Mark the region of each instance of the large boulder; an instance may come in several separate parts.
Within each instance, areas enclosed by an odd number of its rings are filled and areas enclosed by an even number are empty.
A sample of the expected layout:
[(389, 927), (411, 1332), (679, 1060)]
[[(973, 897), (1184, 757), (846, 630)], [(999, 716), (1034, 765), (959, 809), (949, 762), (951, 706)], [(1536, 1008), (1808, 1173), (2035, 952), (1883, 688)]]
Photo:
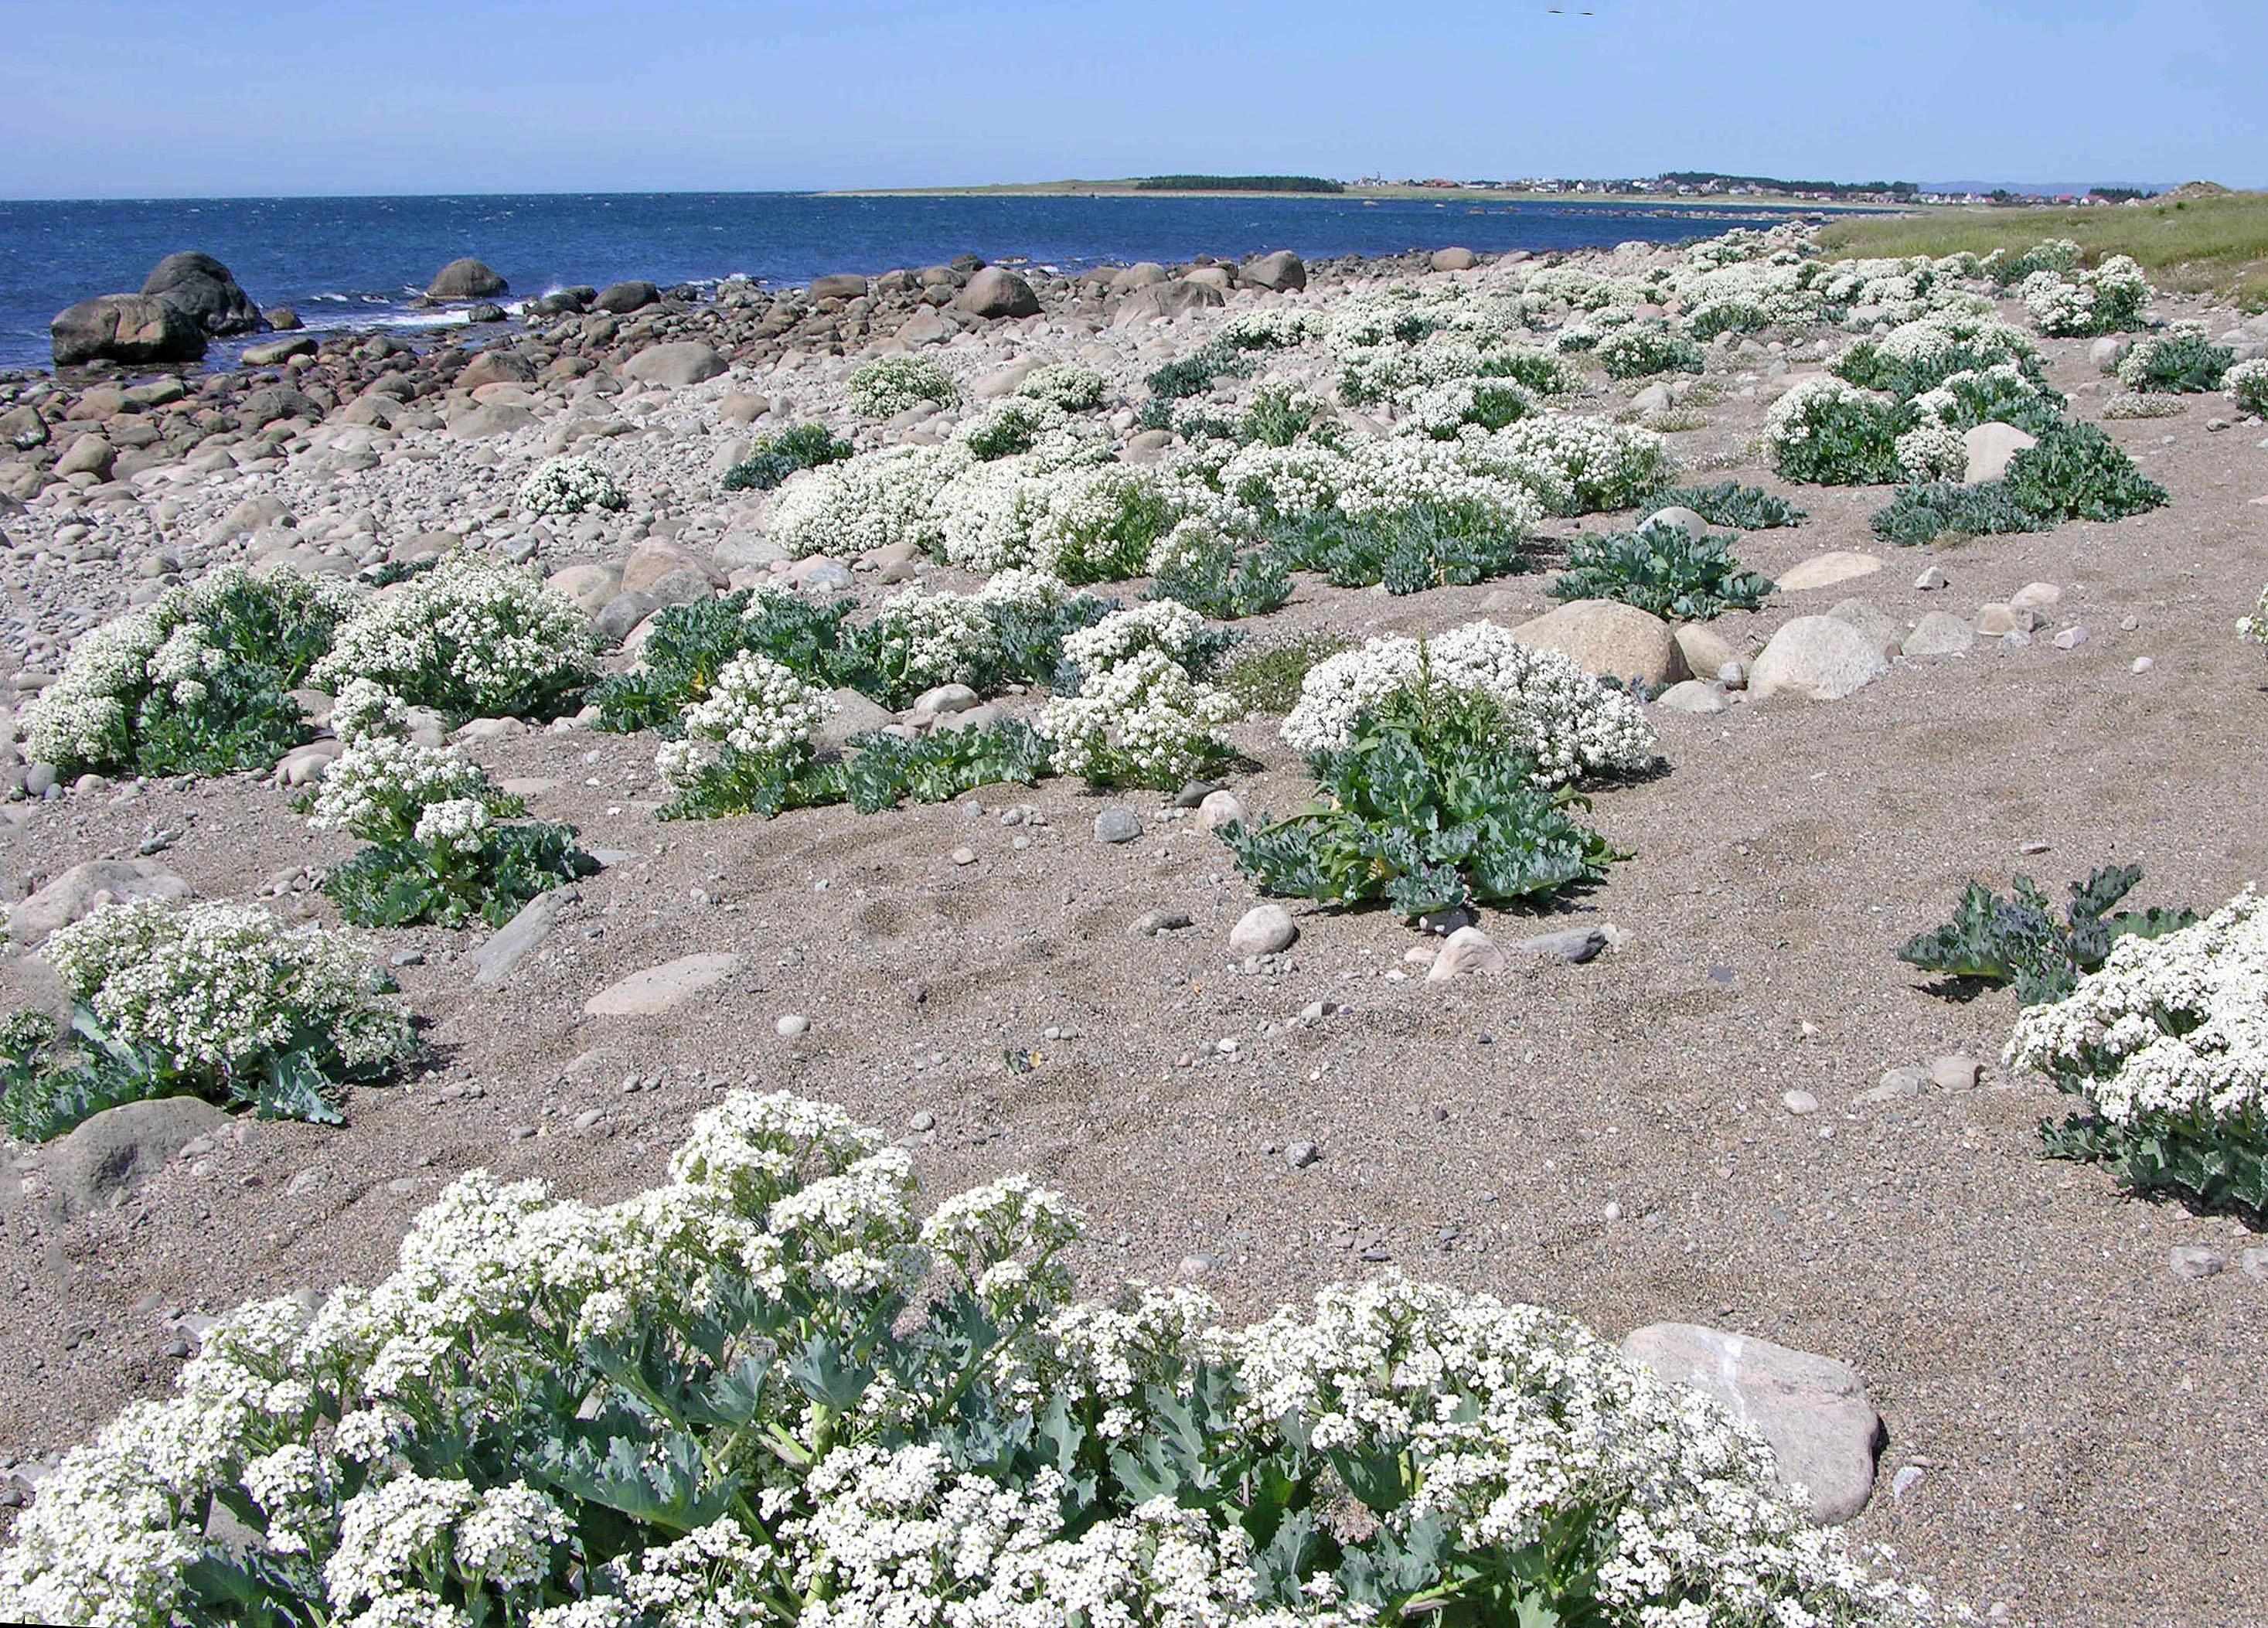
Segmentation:
[(74, 866), (13, 908), (8, 915), (8, 932), (16, 946), (36, 947), (55, 930), (83, 918), (104, 904), (151, 899), (177, 902), (188, 897), (189, 886), (151, 858), (130, 860), (94, 860)]
[(989, 267), (976, 273), (952, 302), (956, 309), (984, 319), (1022, 318), (1039, 314), (1042, 308), (1036, 294), (1022, 276), (1002, 268)]
[(1462, 247), (1449, 247), (1434, 251), (1431, 257), (1430, 263), (1432, 269), (1438, 272), (1472, 269), (1477, 263), (1477, 256), (1469, 248)]
[(1162, 265), (1151, 262), (1142, 262), (1122, 269), (1112, 276), (1108, 285), (1112, 292), (1129, 293), (1167, 281), (1169, 275)]
[(1287, 249), (1263, 255), (1245, 264), (1239, 274), (1245, 283), (1270, 291), (1303, 290), (1307, 281), (1304, 262), (1297, 254)]
[(49, 1202), (65, 1220), (112, 1206), (129, 1191), (149, 1180), (194, 1141), (211, 1135), (227, 1124), (229, 1116), (219, 1108), (195, 1097), (173, 1097), (129, 1102), (94, 1114), (43, 1152), (40, 1168), (49, 1190)]
[(2036, 438), (2008, 424), (1994, 421), (1975, 425), (1965, 431), (1963, 438), (1966, 454), (1963, 483), (1971, 485), (2004, 477), (2010, 460), (2019, 452), (2036, 446)]
[(622, 377), (638, 382), (682, 387), (718, 377), (727, 371), (727, 360), (709, 345), (696, 341), (660, 343), (640, 350), (622, 365)]
[(207, 333), (193, 316), (178, 306), (153, 294), (112, 294), (78, 302), (55, 316), (50, 326), (52, 355), (56, 366), (77, 366), (98, 359), (135, 365), (193, 361), (205, 355)]
[(1624, 1356), (1668, 1382), (1691, 1387), (1735, 1420), (1756, 1430), (1772, 1448), (1778, 1478), (1784, 1487), (1808, 1490), (1811, 1520), (1820, 1525), (1841, 1524), (1859, 1514), (1870, 1498), (1882, 1425), (1857, 1374), (1841, 1361), (1697, 1324), (1660, 1323), (1636, 1330), (1621, 1343)]
[(1878, 572), (1882, 568), (1880, 557), (1862, 552), (1837, 550), (1809, 557), (1789, 569), (1779, 577), (1777, 586), (1783, 592), (1809, 591), (1837, 585)]
[(1759, 700), (1786, 692), (1813, 702), (1840, 700), (1889, 670), (1879, 641), (1848, 622), (1831, 615), (1798, 616), (1782, 626), (1755, 661), (1749, 681), (1749, 692)]
[(508, 346), (493, 346), (475, 354), (459, 373), (453, 382), (458, 389), (471, 391), (492, 383), (531, 383), (536, 379), (536, 368), (530, 360)]
[(843, 273), (824, 275), (814, 280), (809, 288), (809, 298), (814, 304), (828, 298), (836, 298), (847, 301), (865, 297), (869, 291), (869, 281), (861, 274)]
[(1159, 283), (1140, 288), (1125, 299), (1111, 320), (1113, 328), (1123, 328), (1158, 317), (1175, 318), (1195, 309), (1224, 306), (1226, 298), (1221, 291), (1205, 284), (1182, 279)]
[(430, 298), (463, 300), (487, 298), (508, 291), (508, 281), (476, 258), (465, 257), (448, 263), (434, 277), (425, 291)]
[(1575, 600), (1512, 630), (1513, 638), (1532, 648), (1554, 650), (1569, 657), (1590, 674), (1620, 680), (1642, 679), (1650, 686), (1663, 687), (1690, 675), (1685, 659), (1670, 626), (1661, 619), (1618, 601), (1602, 600)]
[(264, 330), (269, 325), (254, 300), (237, 283), (228, 268), (213, 257), (195, 251), (169, 254), (151, 272), (141, 292), (157, 297), (183, 311), (208, 335), (219, 335)]
[(611, 284), (598, 293), (589, 303), (593, 312), (620, 315), (638, 310), (658, 302), (660, 297), (658, 288), (649, 281), (631, 280)]

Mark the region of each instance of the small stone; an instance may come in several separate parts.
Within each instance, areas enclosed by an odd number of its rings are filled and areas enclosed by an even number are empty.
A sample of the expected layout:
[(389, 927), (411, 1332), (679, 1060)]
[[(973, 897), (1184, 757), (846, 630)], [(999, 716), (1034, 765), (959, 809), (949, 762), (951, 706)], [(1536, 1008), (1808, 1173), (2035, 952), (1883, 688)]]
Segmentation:
[(1468, 924), (1449, 934), (1436, 954), (1431, 955), (1425, 976), (1427, 982), (1447, 982), (1464, 976), (1491, 976), (1502, 973), (1507, 965), (1506, 954), (1483, 930)]
[(934, 1115), (927, 1110), (922, 1110), (911, 1116), (909, 1121), (909, 1128), (917, 1132), (927, 1132), (934, 1129), (937, 1122)]
[(1094, 840), (1104, 844), (1121, 844), (1131, 842), (1142, 836), (1144, 828), (1138, 814), (1130, 808), (1113, 807), (1105, 810), (1094, 819), (1093, 829)]
[(1151, 910), (1136, 918), (1127, 928), (1128, 936), (1154, 936), (1159, 932), (1185, 928), (1192, 924), (1190, 916), (1185, 911)]
[(1784, 1094), (1781, 1099), (1785, 1107), (1792, 1115), (1801, 1116), (1816, 1113), (1821, 1106), (1818, 1100), (1812, 1093), (1799, 1089), (1793, 1089)]
[(1906, 1494), (1924, 1479), (1925, 1471), (1918, 1466), (1909, 1464), (1899, 1469), (1893, 1477), (1891, 1486), (1894, 1500), (1902, 1500)]
[(1913, 585), (1916, 590), (1925, 592), (1941, 590), (1950, 586), (1951, 578), (1940, 566), (1931, 565), (1919, 574)]
[(2241, 1271), (2248, 1277), (2260, 1282), (2268, 1283), (2268, 1249), (2251, 1249), (2245, 1250), (2241, 1257)]
[(1320, 1161), (1322, 1155), (1316, 1145), (1310, 1141), (1300, 1140), (1287, 1144), (1285, 1154), (1286, 1161), (1293, 1169), (1304, 1168)]
[(1609, 937), (1601, 926), (1586, 926), (1539, 935), (1518, 941), (1513, 947), (1516, 953), (1580, 965), (1593, 960), (1607, 947)]
[(1982, 1069), (1977, 1058), (1964, 1054), (1954, 1054), (1938, 1057), (1932, 1062), (1927, 1072), (1928, 1083), (1936, 1089), (1946, 1091), (1963, 1091), (1976, 1088)]
[(951, 862), (957, 866), (965, 866), (976, 864), (977, 856), (973, 849), (964, 845), (954, 848), (949, 855)]
[(1233, 793), (1225, 790), (1216, 790), (1205, 796), (1197, 808), (1196, 824), (1205, 832), (1215, 832), (1227, 825), (1248, 823), (1249, 815), (1240, 799)]
[(2130, 615), (2121, 619), (2119, 627), (2122, 631), (2132, 632), (2139, 630), (2140, 623), (2138, 617)]
[(1263, 904), (1247, 911), (1229, 933), (1228, 947), (1239, 957), (1276, 954), (1290, 947), (1299, 938), (1299, 928), (1290, 915), (1281, 905)]
[(587, 1131), (596, 1127), (603, 1119), (603, 1110), (591, 1108), (578, 1114), (573, 1123), (578, 1130)]
[(1184, 1278), (1192, 1280), (1202, 1279), (1212, 1274), (1219, 1264), (1217, 1257), (1204, 1254), (1191, 1254), (1183, 1257), (1179, 1265), (1179, 1273)]
[(2215, 1250), (2199, 1246), (2183, 1246), (2171, 1249), (2168, 1255), (2168, 1267), (2172, 1275), (2182, 1278), (2194, 1280), (2219, 1275), (2227, 1270), (2226, 1259)]
[(2080, 647), (2088, 643), (2088, 636), (2083, 626), (2074, 626), (2057, 633), (2051, 642), (2058, 650), (2070, 651)]
[(2154, 670), (2154, 661), (2150, 656), (2137, 657), (2131, 666), (2131, 672), (2138, 675), (2146, 674)]
[(1918, 1096), (1924, 1092), (1926, 1078), (1921, 1070), (1901, 1066), (1886, 1072), (1876, 1087), (1860, 1094), (1857, 1100), (1862, 1103), (1874, 1104)]
[(798, 1038), (807, 1033), (810, 1028), (810, 1020), (802, 1014), (790, 1013), (778, 1018), (775, 1025), (776, 1034), (784, 1038)]
[(737, 973), (741, 964), (739, 955), (728, 954), (691, 954), (630, 976), (590, 998), (585, 1005), (586, 1014), (600, 1016), (650, 1016), (666, 1012)]

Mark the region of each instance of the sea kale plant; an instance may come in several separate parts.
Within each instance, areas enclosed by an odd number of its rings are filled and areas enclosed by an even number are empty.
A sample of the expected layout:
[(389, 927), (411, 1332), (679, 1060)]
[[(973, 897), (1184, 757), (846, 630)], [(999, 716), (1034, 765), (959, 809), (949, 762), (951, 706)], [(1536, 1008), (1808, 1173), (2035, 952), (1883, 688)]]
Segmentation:
[(1614, 600), (1667, 619), (1695, 621), (1710, 619), (1729, 609), (1757, 609), (1774, 586), (1770, 578), (1744, 568), (1730, 549), (1736, 539), (1728, 535), (1690, 535), (1683, 526), (1655, 519), (1631, 532), (1582, 536), (1569, 546), (1566, 571), (1554, 581), (1550, 593), (1560, 600)]
[(1892, 398), (1859, 388), (1834, 376), (1820, 376), (1799, 381), (1767, 410), (1764, 444), (1775, 471), (1790, 480), (1823, 484), (1876, 484), (1896, 480), (1901, 472), (1897, 439), (1911, 425), (1911, 414)]
[[(1395, 1276), (1322, 1289), (1310, 1306), (1235, 1329), (1195, 1289), (1134, 1289), (1104, 1304), (1074, 1300), (1067, 1255), (1082, 1227), (1063, 1197), (1019, 1175), (945, 1198), (923, 1216), (909, 1154), (822, 1102), (737, 1093), (696, 1117), (661, 1187), (605, 1206), (554, 1198), (540, 1182), (467, 1174), (411, 1224), (393, 1276), (310, 1308), (288, 1298), (246, 1304), (210, 1328), (170, 1399), (136, 1401), (44, 1478), (0, 1560), (0, 1613), (105, 1628), (313, 1628), (336, 1622), (458, 1628), (789, 1628), (792, 1624), (1332, 1628), (1408, 1622), (1675, 1628), (1922, 1628), (1940, 1617), (1927, 1594), (1868, 1569), (1775, 1485), (1767, 1447), (1697, 1392), (1663, 1384), (1572, 1320)], [(249, 1535), (226, 1543), (207, 1535), (208, 1509), (225, 1509)]]
[(1383, 902), (1408, 919), (1474, 903), (1535, 902), (1571, 886), (1602, 879), (1615, 852), (1569, 810), (1588, 806), (1577, 792), (1538, 789), (1535, 765), (1518, 750), (1501, 707), (1487, 694), (1432, 683), (1422, 650), (1416, 680), (1361, 710), (1344, 745), (1311, 753), (1307, 764), (1319, 786), (1314, 806), (1284, 819), (1226, 825), (1219, 833), (1245, 874), (1264, 893), (1309, 898), (1338, 907)]
[(1501, 751), (1527, 761), (1530, 783), (1545, 789), (1579, 781), (1630, 777), (1651, 768), (1656, 757), (1656, 737), (1642, 707), (1621, 689), (1602, 685), (1565, 655), (1521, 645), (1501, 625), (1481, 620), (1424, 642), (1398, 635), (1381, 637), (1314, 662), (1301, 679), (1300, 697), (1281, 725), (1282, 739), (1295, 749), (1307, 754), (1341, 750), (1353, 742), (1359, 718), (1393, 695), (1417, 689), (1480, 695), (1491, 702), (1500, 716)]
[(357, 681), (342, 694), (334, 728), (353, 720), (347, 744), (305, 804), (317, 829), (346, 830), (369, 845), (327, 873), (321, 887), (348, 922), (365, 928), (431, 924), (457, 927), (475, 920), (499, 927), (534, 896), (599, 869), (597, 862), (576, 846), (573, 828), (542, 821), (516, 822), (526, 812), (522, 800), (491, 785), (484, 771), (454, 749), (418, 746), (395, 733), (399, 719), (370, 681)]
[(2202, 394), (2223, 389), (2226, 374), (2236, 360), (2233, 349), (2214, 343), (2202, 323), (2184, 322), (2176, 324), (2165, 334), (2140, 339), (2117, 365), (2117, 378), (2126, 390), (2154, 394)]
[(1405, 595), (1443, 586), (1462, 586), (1530, 569), (1524, 531), (1505, 529), (1490, 515), (1463, 507), (1420, 501), (1406, 506), (1350, 513), (1340, 508), (1315, 511), (1269, 529), (1270, 551), (1292, 568), (1319, 571), (1336, 587), (1384, 586), (1390, 595)]
[(1711, 486), (1666, 486), (1656, 489), (1637, 506), (1657, 510), (1666, 507), (1685, 507), (1699, 514), (1708, 525), (1741, 532), (1799, 526), (1807, 517), (1806, 510), (1764, 490), (1728, 480)]
[(332, 648), (312, 669), (310, 681), (331, 691), (356, 678), (368, 678), (409, 704), (430, 707), (457, 721), (490, 715), (549, 719), (568, 710), (593, 675), (594, 652), (587, 618), (572, 600), (528, 572), (460, 552), (426, 573), (369, 599), (339, 627)]
[(1636, 321), (1608, 329), (1599, 336), (1593, 351), (1611, 379), (1628, 379), (1673, 372), (1698, 372), (1704, 371), (1705, 357), (1702, 346), (1663, 321)]
[(659, 610), (639, 653), (638, 667), (602, 678), (585, 693), (587, 701), (599, 708), (598, 727), (625, 733), (652, 727), (674, 733), (682, 708), (705, 698), (725, 665), (744, 653), (763, 654), (814, 680), (838, 688), (855, 672), (858, 659), (846, 649), (846, 622), (857, 602), (846, 597), (823, 606), (785, 588), (769, 585)]
[(850, 442), (836, 438), (821, 424), (799, 424), (753, 441), (747, 456), (732, 467), (722, 478), (722, 489), (728, 491), (775, 490), (792, 474), (850, 459), (856, 451)]
[(2142, 268), (2128, 255), (2110, 256), (2096, 269), (2043, 267), (2023, 278), (2016, 291), (2044, 334), (2060, 336), (2084, 336), (2137, 328), (2153, 291)]
[(1049, 403), (1069, 413), (1095, 409), (1102, 404), (1108, 383), (1105, 375), (1094, 369), (1070, 363), (1049, 363), (1035, 369), (1015, 387), (1014, 394)]
[(2224, 372), (2222, 386), (2239, 411), (2257, 416), (2268, 416), (2268, 358), (2255, 358), (2234, 364)]
[(34, 1142), (60, 1135), (99, 1110), (127, 1101), (185, 1094), (271, 1116), (337, 1123), (339, 1087), (389, 1072), (417, 1050), (405, 1013), (386, 998), (385, 976), (347, 939), (311, 925), (287, 932), (262, 909), (227, 902), (172, 903), (147, 900), (108, 904), (50, 934), (40, 951), (74, 1000), (74, 1020), (67, 1041), (44, 1013), (20, 1012), (0, 1028), (0, 1119), (12, 1136)]
[(61, 676), (23, 708), (21, 718), (31, 757), (63, 770), (207, 775), (267, 767), (313, 734), (291, 690), (303, 684), (358, 600), (355, 590), (335, 578), (282, 571), (255, 575), (239, 566), (225, 566), (78, 638)]
[(2126, 1186), (2145, 1193), (2169, 1193), (2206, 1209), (2235, 1212), (2257, 1222), (2268, 1218), (2268, 915), (2250, 891), (2200, 923), (2186, 917), (2170, 931), (2124, 932), (2057, 998), (2024, 1005), (2007, 1052), (2011, 1065), (2040, 1071), (2084, 1102), (2084, 1111), (2042, 1128), (2051, 1155), (2102, 1162)]
[(848, 388), (850, 410), (859, 418), (869, 421), (886, 420), (926, 401), (946, 409), (960, 405), (960, 391), (946, 371), (932, 358), (906, 355), (880, 356), (859, 367), (850, 378)]
[(1073, 682), (1059, 690), (1040, 713), (1035, 727), (1050, 746), (1050, 763), (1057, 773), (1080, 776), (1093, 785), (1138, 785), (1172, 789), (1226, 763), (1234, 754), (1215, 732), (1243, 713), (1234, 696), (1199, 677), (1233, 637), (1209, 629), (1198, 613), (1173, 600), (1158, 600), (1110, 615), (1064, 640), (1064, 652)]
[(1288, 601), (1292, 592), (1288, 564), (1281, 550), (1265, 547), (1240, 553), (1234, 542), (1202, 519), (1184, 520), (1153, 547), (1148, 566), (1154, 579), (1149, 598), (1174, 600), (1205, 617), (1225, 622), (1270, 613)]
[(2082, 976), (2101, 969), (2114, 943), (2124, 937), (2153, 939), (2191, 926), (2198, 918), (2185, 909), (2110, 912), (2142, 878), (2140, 866), (2104, 866), (2070, 888), (2071, 898), (2060, 917), (2029, 876), (2015, 876), (2009, 900), (1971, 880), (1956, 907), (1953, 921), (1913, 937), (1900, 952), (1902, 961), (1955, 978), (2013, 984), (2020, 1006), (2064, 998)]
[(2164, 506), (2171, 500), (2164, 488), (2148, 477), (2107, 433), (2095, 424), (2058, 421), (2042, 429), (2036, 446), (2016, 453), (2001, 479), (1963, 485), (1950, 482), (1923, 482), (1903, 488), (1889, 505), (1872, 517), (1871, 527), (1883, 540), (1904, 546), (1928, 542), (1945, 534), (1987, 534), (2050, 530), (2073, 518), (2107, 522)]
[(563, 456), (547, 460), (524, 480), (518, 491), (519, 506), (534, 516), (575, 515), (592, 510), (620, 510), (627, 500), (611, 475), (602, 467), (587, 458)]

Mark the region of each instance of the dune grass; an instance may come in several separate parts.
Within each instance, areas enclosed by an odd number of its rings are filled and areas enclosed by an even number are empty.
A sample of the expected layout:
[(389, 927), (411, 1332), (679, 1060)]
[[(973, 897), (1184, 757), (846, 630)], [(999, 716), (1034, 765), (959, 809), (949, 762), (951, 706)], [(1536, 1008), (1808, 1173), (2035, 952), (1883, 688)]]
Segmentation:
[(1968, 250), (1984, 254), (2000, 247), (2014, 254), (2047, 238), (2066, 238), (2080, 243), (2088, 265), (2117, 253), (2134, 257), (2158, 286), (2179, 291), (2230, 293), (2248, 310), (2268, 308), (2268, 192), (2234, 192), (2217, 196), (2146, 202), (2136, 207), (1985, 209), (1935, 211), (1925, 216), (1861, 217), (1839, 219), (1821, 229), (1821, 243), (1833, 254), (1881, 255), (1926, 254), (1940, 256)]

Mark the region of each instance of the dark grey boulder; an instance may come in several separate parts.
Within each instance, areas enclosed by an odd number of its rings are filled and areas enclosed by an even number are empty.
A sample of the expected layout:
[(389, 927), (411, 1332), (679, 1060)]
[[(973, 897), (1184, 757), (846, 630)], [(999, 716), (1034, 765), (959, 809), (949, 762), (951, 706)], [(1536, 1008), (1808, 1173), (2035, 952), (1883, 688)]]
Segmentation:
[(321, 421), (325, 410), (313, 399), (298, 391), (282, 387), (272, 387), (250, 393), (236, 406), (235, 414), (239, 429), (256, 429), (284, 419), (297, 417), (313, 423)]
[(863, 275), (844, 273), (822, 276), (810, 284), (809, 297), (814, 303), (828, 298), (849, 300), (865, 297), (869, 291), (867, 280)]
[(615, 284), (600, 291), (589, 304), (593, 310), (615, 314), (624, 314), (657, 303), (660, 294), (655, 284), (645, 281), (633, 280)]
[(154, 295), (114, 293), (77, 303), (58, 314), (51, 323), (51, 349), (56, 366), (76, 366), (99, 360), (133, 365), (193, 361), (204, 356), (208, 335), (196, 320), (179, 306)]
[(167, 255), (151, 273), (141, 291), (163, 299), (187, 313), (208, 335), (224, 335), (266, 329), (268, 323), (252, 298), (239, 286), (227, 267), (210, 254), (191, 251)]
[(479, 260), (468, 256), (451, 262), (437, 274), (426, 290), (428, 298), (438, 299), (475, 299), (490, 298), (508, 291), (508, 282)]
[(593, 619), (593, 629), (594, 635), (604, 644), (617, 645), (659, 605), (659, 601), (644, 593), (630, 592), (618, 594), (608, 601)]
[(1038, 314), (1042, 307), (1029, 284), (1019, 274), (994, 266), (976, 272), (952, 303), (956, 309), (985, 319), (1021, 318)]
[(1239, 276), (1244, 282), (1271, 291), (1303, 290), (1307, 284), (1307, 272), (1301, 258), (1291, 250), (1281, 250), (1259, 257), (1241, 267)]

